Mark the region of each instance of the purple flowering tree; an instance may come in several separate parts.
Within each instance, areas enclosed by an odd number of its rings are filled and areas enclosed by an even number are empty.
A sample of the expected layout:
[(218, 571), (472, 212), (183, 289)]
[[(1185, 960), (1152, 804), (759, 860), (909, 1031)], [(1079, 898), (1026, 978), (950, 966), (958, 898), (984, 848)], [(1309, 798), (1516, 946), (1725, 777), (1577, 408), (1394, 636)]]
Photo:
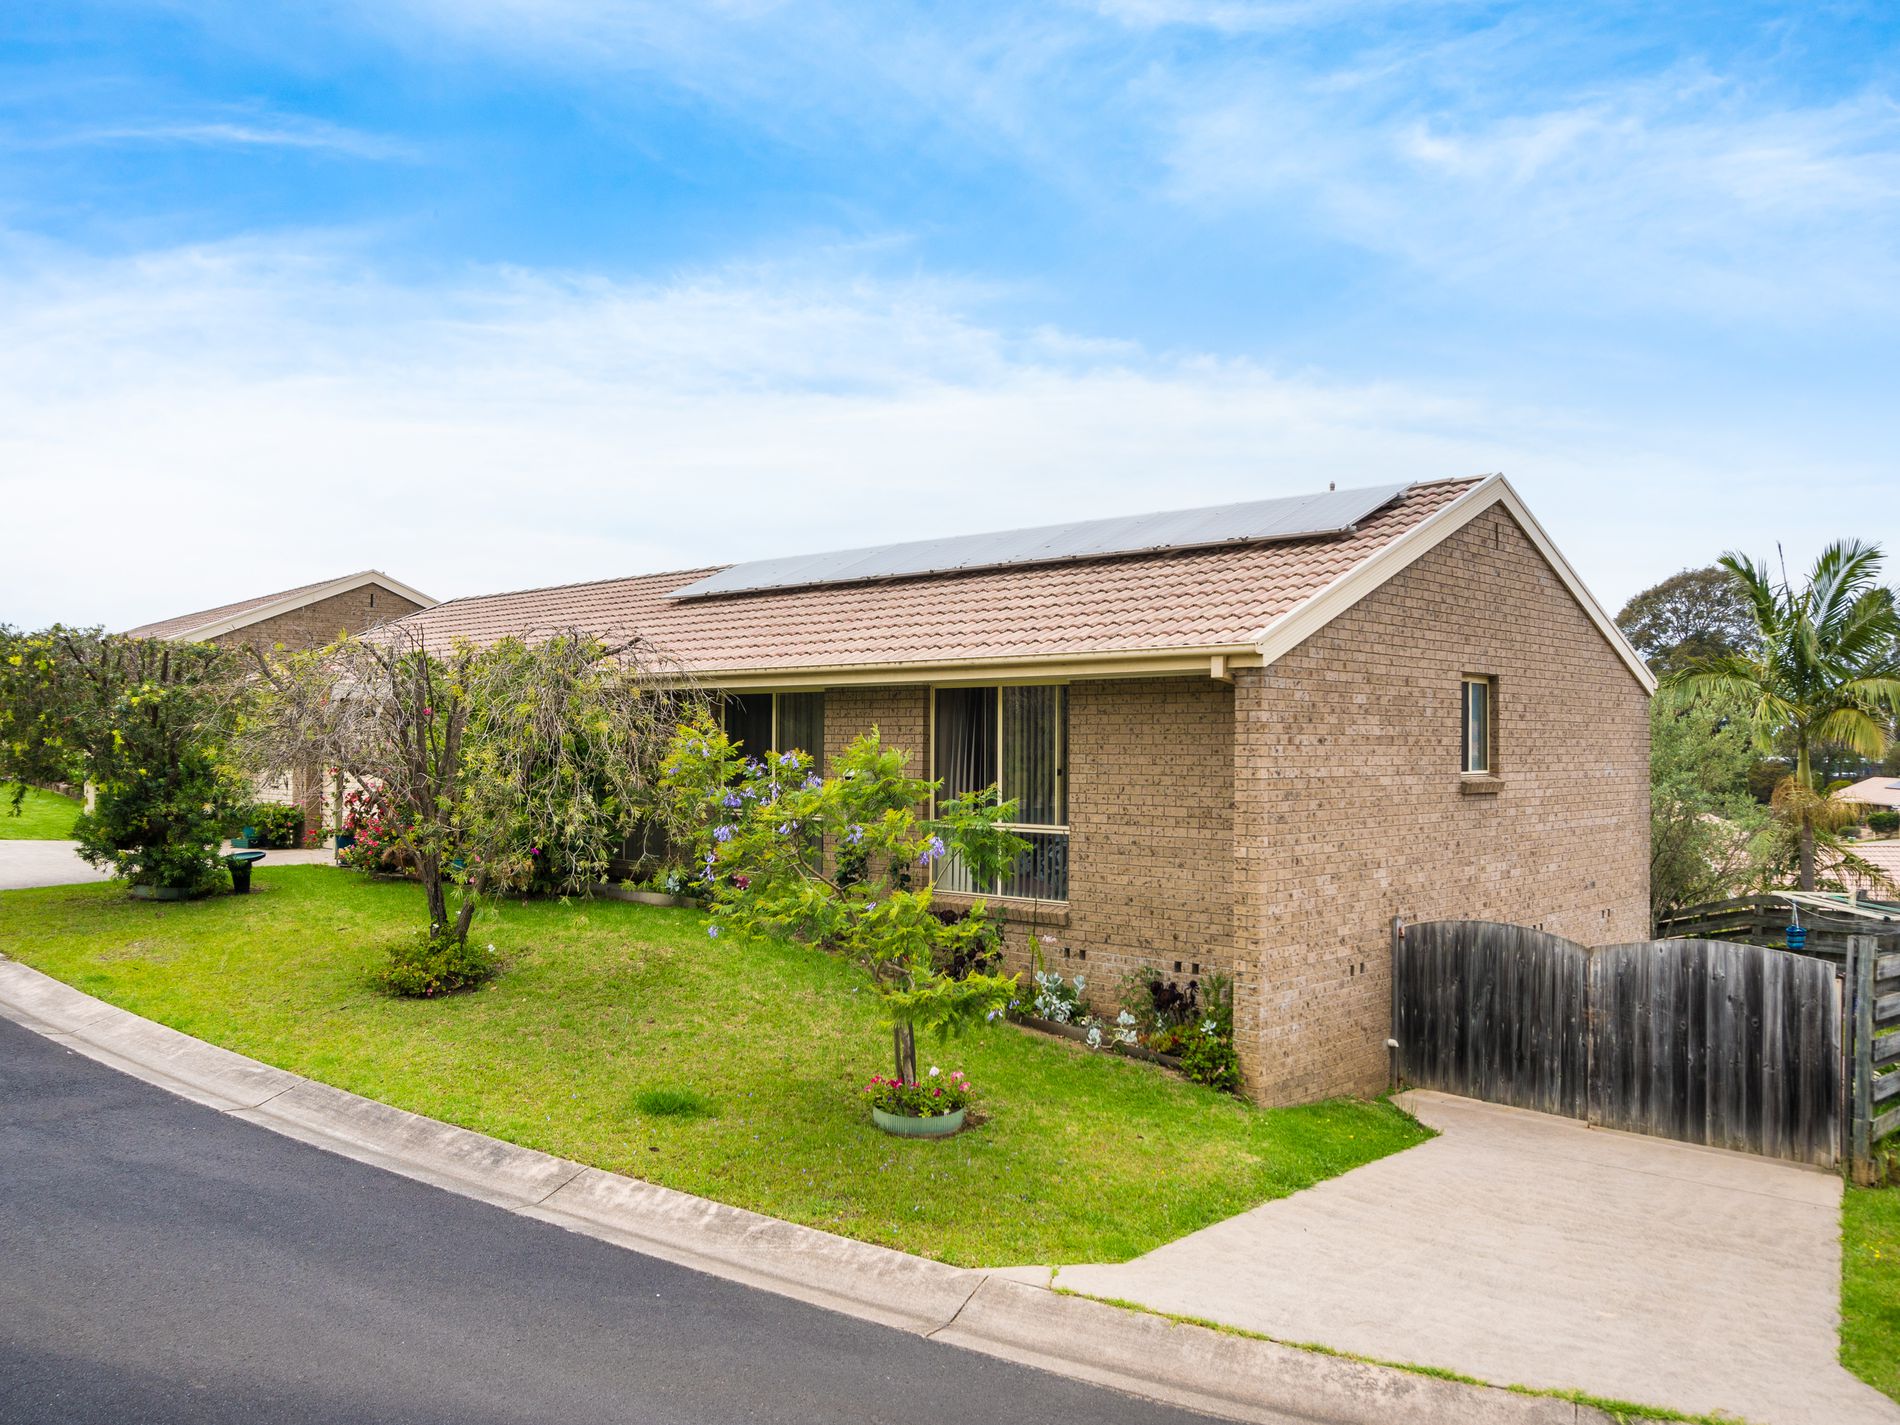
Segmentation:
[(678, 820), (697, 826), (699, 872), (711, 899), (710, 935), (784, 936), (835, 952), (864, 969), (890, 1017), (896, 1078), (916, 1082), (915, 1036), (919, 1028), (946, 1036), (999, 1015), (1016, 988), (1016, 977), (956, 969), (981, 960), (997, 936), (980, 900), (967, 914), (946, 915), (933, 907), (929, 870), (941, 859), (955, 855), (983, 885), (1014, 861), (1028, 844), (999, 824), (1014, 817), (1015, 804), (1000, 802), (993, 790), (940, 804), (933, 819), (920, 814), (937, 785), (904, 774), (905, 754), (884, 747), (875, 728), (837, 757), (831, 777), (820, 776), (810, 755), (797, 749), (745, 758), (711, 722), (697, 721), (680, 728), (662, 771), (661, 786)]

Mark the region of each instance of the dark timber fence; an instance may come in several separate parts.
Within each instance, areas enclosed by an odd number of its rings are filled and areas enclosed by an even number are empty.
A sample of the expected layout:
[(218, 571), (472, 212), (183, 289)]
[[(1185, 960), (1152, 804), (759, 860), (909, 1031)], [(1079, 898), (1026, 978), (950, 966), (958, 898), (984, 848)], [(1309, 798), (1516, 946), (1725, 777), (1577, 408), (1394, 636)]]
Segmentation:
[(1900, 936), (1856, 936), (1849, 942), (1844, 977), (1847, 987), (1849, 1135), (1849, 1159), (1854, 1176), (1871, 1182), (1876, 1172), (1874, 1152), (1881, 1139), (1900, 1131)]
[[(1819, 1164), (1839, 1161), (1849, 1109), (1842, 976), (1829, 960), (1731, 940), (1675, 939), (1591, 948), (1519, 925), (1443, 920), (1395, 928), (1393, 1000), (1396, 1072), (1419, 1086), (1580, 1118), (1600, 1125)], [(1871, 1024), (1900, 1023), (1900, 993), (1865, 1000)], [(1900, 1080), (1875, 1082), (1868, 1074), (1870, 1107), (1893, 1103)], [(1870, 967), (1876, 988), (1900, 971), (1900, 956)], [(1900, 1058), (1898, 1038), (1879, 1048)], [(1890, 1117), (1868, 1122), (1870, 1138)]]

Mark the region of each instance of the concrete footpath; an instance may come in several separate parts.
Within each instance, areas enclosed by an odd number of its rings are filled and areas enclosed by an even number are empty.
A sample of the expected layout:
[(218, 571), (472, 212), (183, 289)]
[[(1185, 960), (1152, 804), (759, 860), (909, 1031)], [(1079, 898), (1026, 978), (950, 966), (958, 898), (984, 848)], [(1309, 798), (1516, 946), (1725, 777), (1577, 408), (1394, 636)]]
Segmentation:
[(0, 959), (0, 1014), (62, 1045), (203, 1105), (335, 1153), (695, 1270), (1009, 1361), (1196, 1411), (1242, 1421), (1462, 1425), (1576, 1425), (1610, 1418), (1571, 1402), (1458, 1383), (1168, 1321), (1160, 1317), (1061, 1294), (1010, 1273), (955, 1268), (624, 1178), (404, 1112), (267, 1066), (127, 1013), (10, 960)]
[[(0, 890), (21, 889), (97, 882), (108, 879), (108, 873), (91, 866), (78, 856), (78, 842), (69, 840), (0, 840)], [(329, 849), (287, 849), (265, 852), (267, 865), (335, 864), (335, 853)]]
[(1754, 1156), (1592, 1128), (1576, 1121), (1416, 1090), (1400, 1102), (1442, 1136), (1172, 1242), (1128, 1264), (1062, 1267), (1056, 1280), (1071, 1289), (1347, 1351), (1547, 1389), (1570, 1389), (1700, 1414), (1725, 1412), (1767, 1425), (1900, 1425), (1900, 1408), (1838, 1364), (1841, 1178), (1834, 1174)]

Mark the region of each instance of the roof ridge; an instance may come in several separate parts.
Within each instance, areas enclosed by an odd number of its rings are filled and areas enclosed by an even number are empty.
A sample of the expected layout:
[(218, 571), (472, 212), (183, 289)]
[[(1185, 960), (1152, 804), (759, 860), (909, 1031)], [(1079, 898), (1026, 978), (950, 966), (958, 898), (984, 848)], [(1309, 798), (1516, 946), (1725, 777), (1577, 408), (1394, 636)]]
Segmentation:
[(708, 565), (690, 569), (657, 571), (604, 577), (597, 579), (533, 586), (457, 596), (439, 601), (429, 609), (415, 611), (424, 614), (436, 608), (446, 608), (478, 601), (521, 596), (572, 589), (576, 590), (653, 579), (703, 576), (731, 566), (727, 565)]

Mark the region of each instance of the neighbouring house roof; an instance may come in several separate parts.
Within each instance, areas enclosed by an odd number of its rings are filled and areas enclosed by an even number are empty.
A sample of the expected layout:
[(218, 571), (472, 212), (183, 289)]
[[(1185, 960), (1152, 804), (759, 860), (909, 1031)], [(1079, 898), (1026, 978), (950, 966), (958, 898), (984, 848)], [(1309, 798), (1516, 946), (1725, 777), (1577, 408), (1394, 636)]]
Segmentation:
[[(1499, 475), (1390, 486), (1371, 510), (1344, 528), (1301, 536), (1276, 533), (1214, 545), (1143, 547), (1138, 532), (1120, 531), (1126, 553), (1039, 559), (1010, 534), (983, 537), (1014, 553), (1012, 563), (883, 577), (851, 574), (852, 568), (901, 567), (908, 545), (848, 553), (886, 556), (866, 563), (833, 555), (768, 564), (847, 571), (827, 582), (718, 593), (714, 575), (757, 566), (721, 566), (449, 600), (400, 621), (432, 642), (463, 638), (476, 643), (562, 628), (584, 628), (611, 639), (640, 635), (695, 675), (731, 687), (886, 681), (943, 676), (1033, 676), (1051, 671), (1156, 672), (1222, 659), (1232, 666), (1270, 662), (1482, 512), (1506, 504), (1646, 687), (1654, 686), (1647, 669)], [(1179, 513), (1149, 517), (1159, 529), (1183, 527)]]
[(1864, 898), (1892, 901), (1895, 897), (1894, 885), (1900, 885), (1900, 838), (1876, 841), (1863, 840), (1849, 843), (1848, 848), (1852, 853), (1870, 864), (1890, 878), (1893, 885), (1874, 884), (1850, 873), (1843, 876), (1851, 889), (1857, 889)]
[(372, 584), (428, 609), (436, 600), (376, 570), (367, 570), (148, 623), (126, 631), (130, 636), (198, 641), (214, 638), (282, 614)]
[(1837, 800), (1882, 807), (1900, 809), (1900, 776), (1889, 775), (1872, 777), (1836, 791), (1831, 795)]

